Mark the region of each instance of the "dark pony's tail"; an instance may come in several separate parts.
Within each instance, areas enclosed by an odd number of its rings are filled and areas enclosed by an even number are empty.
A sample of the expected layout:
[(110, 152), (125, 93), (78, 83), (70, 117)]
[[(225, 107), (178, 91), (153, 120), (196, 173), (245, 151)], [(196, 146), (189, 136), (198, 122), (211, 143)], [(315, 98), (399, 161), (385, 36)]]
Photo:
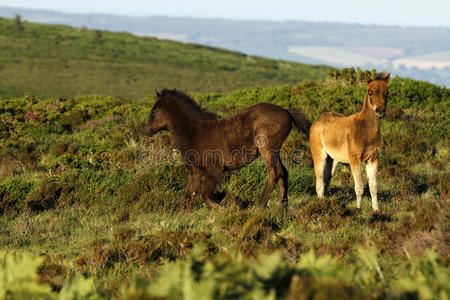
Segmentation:
[(291, 117), (294, 124), (297, 128), (299, 131), (303, 131), (307, 136), (309, 139), (309, 133), (311, 125), (311, 123), (299, 109), (289, 109), (288, 111)]

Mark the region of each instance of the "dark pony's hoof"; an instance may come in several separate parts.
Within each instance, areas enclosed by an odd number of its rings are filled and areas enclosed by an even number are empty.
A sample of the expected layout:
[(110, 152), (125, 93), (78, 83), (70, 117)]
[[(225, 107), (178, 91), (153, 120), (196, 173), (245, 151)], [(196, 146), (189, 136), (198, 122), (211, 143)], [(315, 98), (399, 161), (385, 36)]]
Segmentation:
[(209, 199), (207, 199), (206, 202), (207, 205), (212, 208), (218, 211), (224, 210), (223, 209), (223, 207), (215, 202)]
[(280, 209), (285, 212), (288, 212), (288, 202), (287, 200), (283, 200), (280, 204)]

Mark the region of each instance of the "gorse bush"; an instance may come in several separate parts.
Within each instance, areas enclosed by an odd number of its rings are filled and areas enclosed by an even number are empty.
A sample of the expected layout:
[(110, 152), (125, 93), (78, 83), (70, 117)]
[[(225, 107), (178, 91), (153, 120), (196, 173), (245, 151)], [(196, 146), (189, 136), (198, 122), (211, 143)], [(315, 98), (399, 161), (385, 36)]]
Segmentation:
[[(389, 269), (382, 270), (378, 252), (372, 248), (366, 249), (360, 248), (348, 258), (351, 264), (347, 266), (330, 255), (316, 256), (312, 250), (301, 256), (296, 264), (288, 264), (279, 252), (268, 255), (259, 254), (253, 259), (247, 259), (240, 254), (208, 256), (205, 246), (196, 245), (186, 259), (165, 264), (152, 281), (137, 277), (128, 284), (120, 283), (118, 299), (147, 299), (152, 298), (175, 299), (277, 299), (281, 298), (300, 299), (337, 297), (346, 299), (377, 298), (382, 287), (389, 287), (391, 298), (447, 299), (450, 289), (448, 284), (450, 272), (440, 261), (436, 253), (430, 250), (425, 251), (423, 256), (411, 262), (406, 271), (404, 277), (392, 278)], [(5, 299), (22, 299), (27, 296), (36, 299), (103, 299), (96, 289), (92, 279), (79, 275), (67, 280), (59, 290), (55, 291), (46, 283), (42, 282), (38, 271), (45, 259), (25, 253), (12, 254), (2, 253), (0, 257), (0, 298)], [(88, 265), (91, 269), (101, 262), (101, 257), (107, 255), (111, 258), (111, 253), (102, 249), (102, 253), (94, 253), (88, 258), (94, 260)], [(131, 251), (121, 250), (126, 252), (114, 254), (119, 257), (125, 254), (140, 251), (135, 244)]]
[(40, 282), (38, 272), (38, 267), (42, 264), (44, 259), (41, 257), (36, 257), (27, 253), (9, 254), (3, 251), (0, 255), (0, 299), (24, 299), (28, 298), (33, 299), (101, 299), (94, 286), (93, 279), (86, 279), (80, 275), (66, 282), (64, 286), (58, 293), (54, 292), (48, 284)]
[(377, 250), (359, 248), (356, 253), (352, 253), (351, 264), (347, 266), (329, 255), (317, 257), (312, 250), (301, 256), (298, 262), (294, 265), (287, 263), (279, 253), (268, 255), (259, 255), (254, 259), (246, 259), (241, 255), (206, 257), (201, 247), (196, 247), (186, 261), (178, 261), (163, 266), (152, 283), (138, 278), (127, 288), (123, 288), (121, 292), (123, 298), (133, 297), (175, 299), (273, 299), (286, 298), (290, 299), (331, 298), (337, 297), (343, 299), (378, 298), (381, 286), (389, 286), (391, 298), (446, 299), (450, 291), (448, 283), (450, 272), (441, 263), (434, 252), (430, 250), (408, 268), (411, 275), (396, 279), (389, 279), (389, 270), (381, 270)]

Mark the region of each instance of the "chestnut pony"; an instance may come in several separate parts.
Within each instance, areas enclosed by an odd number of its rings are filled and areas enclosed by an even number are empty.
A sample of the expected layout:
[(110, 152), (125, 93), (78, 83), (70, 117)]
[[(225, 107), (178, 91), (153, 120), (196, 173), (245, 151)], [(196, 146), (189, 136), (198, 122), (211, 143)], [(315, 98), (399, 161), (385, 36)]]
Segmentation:
[(297, 110), (286, 110), (278, 106), (267, 103), (262, 103), (255, 105), (236, 115), (226, 119), (219, 119), (217, 115), (203, 110), (193, 99), (178, 91), (164, 89), (160, 92), (156, 92), (157, 100), (152, 109), (144, 131), (145, 135), (151, 135), (161, 130), (167, 129), (171, 132), (176, 144), (182, 155), (188, 174), (188, 182), (185, 193), (185, 209), (190, 210), (202, 177), (205, 177), (203, 196), (204, 200), (209, 207), (216, 209), (222, 208), (210, 198), (217, 182), (224, 171), (233, 170), (250, 163), (261, 154), (268, 171), (268, 181), (259, 204), (266, 206), (271, 192), (278, 181), (280, 188), (280, 203), (282, 207), (287, 208), (288, 173), (280, 159), (279, 152), (294, 123), (299, 130), (308, 133), (310, 124), (301, 112)]
[(360, 208), (363, 191), (363, 185), (361, 173), (361, 163), (366, 162), (366, 169), (372, 201), (372, 207), (374, 211), (378, 211), (377, 188), (377, 181), (376, 176), (378, 165), (378, 157), (381, 152), (383, 142), (380, 129), (381, 119), (385, 116), (388, 92), (387, 84), (390, 79), (390, 74), (384, 72), (376, 75), (375, 79), (366, 78), (368, 86), (363, 107), (361, 111), (347, 117), (332, 113), (324, 113), (315, 121), (310, 129), (310, 146), (313, 159), (316, 178), (316, 191), (319, 198), (324, 197), (324, 192), (328, 186), (338, 163), (349, 163), (354, 180), (357, 200), (357, 207)]

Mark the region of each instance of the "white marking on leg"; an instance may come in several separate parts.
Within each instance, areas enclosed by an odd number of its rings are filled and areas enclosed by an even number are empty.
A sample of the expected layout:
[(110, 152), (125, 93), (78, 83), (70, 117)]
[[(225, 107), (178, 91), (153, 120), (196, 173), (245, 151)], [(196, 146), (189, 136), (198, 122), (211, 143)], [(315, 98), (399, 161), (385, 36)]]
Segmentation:
[(315, 166), (316, 182), (316, 191), (319, 198), (323, 198), (324, 196), (324, 174), (325, 166), (326, 154), (324, 151), (324, 159), (321, 159), (317, 164), (317, 166)]
[(351, 165), (352, 174), (354, 179), (355, 188), (355, 192), (357, 197), (357, 207), (358, 209), (361, 208), (361, 201), (364, 188), (362, 180), (361, 173), (360, 165), (359, 163), (357, 164)]
[(372, 201), (372, 205), (373, 211), (378, 211), (377, 187), (377, 180), (376, 176), (378, 164), (378, 160), (373, 162), (367, 163), (366, 168), (367, 175), (369, 183), (369, 187)]
[(316, 191), (319, 198), (323, 198), (324, 196), (324, 186), (323, 177), (321, 178), (317, 178), (316, 181)]

